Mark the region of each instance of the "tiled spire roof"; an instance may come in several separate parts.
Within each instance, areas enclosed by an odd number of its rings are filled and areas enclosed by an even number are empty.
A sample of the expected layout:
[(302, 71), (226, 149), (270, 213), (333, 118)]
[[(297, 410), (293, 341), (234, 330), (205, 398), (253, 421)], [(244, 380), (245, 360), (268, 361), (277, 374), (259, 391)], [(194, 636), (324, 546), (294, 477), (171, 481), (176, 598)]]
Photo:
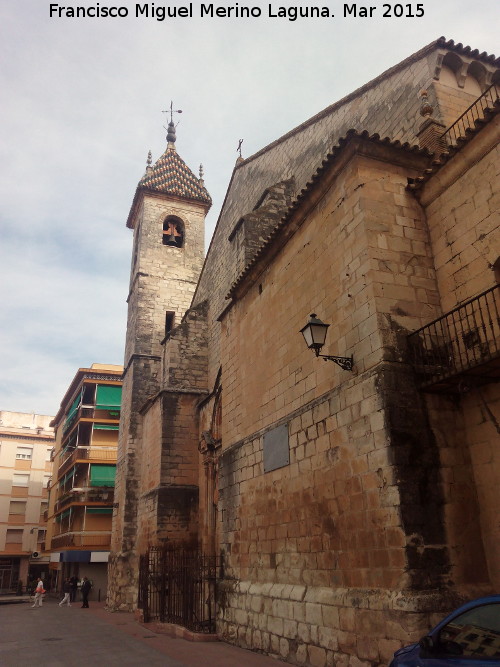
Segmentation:
[(210, 206), (212, 202), (210, 195), (198, 178), (193, 173), (177, 153), (173, 142), (169, 142), (165, 152), (152, 167), (148, 167), (138, 185), (138, 189), (145, 189), (201, 202)]

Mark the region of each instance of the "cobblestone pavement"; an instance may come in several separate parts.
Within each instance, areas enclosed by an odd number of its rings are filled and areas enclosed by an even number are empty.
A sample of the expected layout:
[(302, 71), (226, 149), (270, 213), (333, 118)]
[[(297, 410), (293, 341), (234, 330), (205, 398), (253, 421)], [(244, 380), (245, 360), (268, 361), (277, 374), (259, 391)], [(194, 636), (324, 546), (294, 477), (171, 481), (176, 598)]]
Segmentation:
[(59, 607), (57, 600), (46, 600), (41, 608), (32, 608), (28, 603), (0, 604), (0, 666), (5, 667), (16, 667), (33, 664), (39, 667), (70, 667), (82, 665), (95, 667), (119, 665), (123, 666), (144, 664), (150, 667), (269, 667), (286, 664), (278, 660), (229, 645), (223, 642), (192, 642), (157, 633), (137, 623), (131, 614), (106, 612), (103, 603), (90, 602), (90, 609), (81, 609), (81, 603), (76, 602), (70, 607)]

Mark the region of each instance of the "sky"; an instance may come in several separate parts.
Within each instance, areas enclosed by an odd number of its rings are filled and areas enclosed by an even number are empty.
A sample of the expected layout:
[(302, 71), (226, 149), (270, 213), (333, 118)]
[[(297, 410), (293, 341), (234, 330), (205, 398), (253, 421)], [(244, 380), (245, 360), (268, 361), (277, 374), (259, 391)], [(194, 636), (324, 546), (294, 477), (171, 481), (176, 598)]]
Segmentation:
[[(54, 415), (77, 369), (94, 363), (123, 364), (132, 234), (125, 224), (137, 184), (144, 172), (149, 149), (155, 162), (166, 148), (166, 111), (171, 103), (184, 112), (177, 115), (177, 151), (196, 175), (202, 162), (205, 184), (214, 202), (206, 221), (206, 242), (208, 246), (237, 156), (238, 141), (243, 138), (243, 157), (248, 157), (294, 127), (442, 35), (490, 54), (499, 52), (496, 29), (500, 19), (500, 4), (495, 0), (426, 0), (422, 3), (357, 5), (358, 15), (361, 7), (375, 7), (371, 17), (343, 16), (344, 3), (331, 0), (261, 2), (213, 4), (220, 14), (251, 6), (254, 17), (200, 15), (202, 3), (192, 2), (192, 16), (160, 19), (162, 8), (190, 7), (185, 1), (145, 3), (68, 0), (60, 4), (43, 0), (0, 0), (0, 126), (0, 204), (0, 410)], [(327, 7), (335, 17), (289, 19), (275, 16), (281, 8), (314, 6)], [(124, 17), (67, 17), (65, 9), (120, 7)], [(388, 5), (395, 14), (399, 7), (423, 17), (383, 17)], [(136, 17), (136, 4), (141, 6), (143, 14)]]

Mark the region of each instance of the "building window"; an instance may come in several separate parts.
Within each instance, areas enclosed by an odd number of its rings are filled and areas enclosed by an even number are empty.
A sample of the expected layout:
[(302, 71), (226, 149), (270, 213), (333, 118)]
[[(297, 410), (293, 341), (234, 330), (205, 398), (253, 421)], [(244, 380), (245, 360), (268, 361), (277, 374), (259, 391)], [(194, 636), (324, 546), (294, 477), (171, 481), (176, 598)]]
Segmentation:
[(49, 448), (51, 449), (47, 449), (46, 457), (46, 461), (51, 461), (52, 459), (52, 454), (54, 450), (54, 448)]
[(44, 477), (43, 484), (43, 488), (47, 489), (50, 485), (50, 481), (51, 479), (50, 475), (45, 475)]
[(29, 474), (19, 474), (15, 473), (13, 476), (12, 483), (13, 486), (22, 487), (26, 487), (29, 485), (29, 481), (30, 477)]
[(163, 224), (163, 231), (162, 244), (170, 246), (180, 248), (183, 246), (184, 240), (184, 226), (182, 222), (178, 217), (170, 216), (166, 218)]
[(26, 502), (24, 501), (10, 501), (9, 512), (9, 514), (16, 515), (25, 515), (26, 511)]
[(33, 449), (29, 447), (17, 447), (16, 458), (17, 459), (27, 460), (31, 460), (32, 459)]
[(7, 529), (6, 538), (6, 544), (22, 544), (23, 538), (23, 529)]

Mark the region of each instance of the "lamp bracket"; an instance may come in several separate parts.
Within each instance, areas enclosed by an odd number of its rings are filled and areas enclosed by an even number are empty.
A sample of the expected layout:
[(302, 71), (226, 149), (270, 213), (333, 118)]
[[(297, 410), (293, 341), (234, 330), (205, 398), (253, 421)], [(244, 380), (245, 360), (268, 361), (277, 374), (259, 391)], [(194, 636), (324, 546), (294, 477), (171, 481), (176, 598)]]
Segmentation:
[(317, 353), (316, 356), (320, 357), (326, 361), (330, 360), (337, 364), (344, 370), (352, 371), (353, 365), (353, 356), (349, 357), (334, 356), (328, 355), (324, 355)]

